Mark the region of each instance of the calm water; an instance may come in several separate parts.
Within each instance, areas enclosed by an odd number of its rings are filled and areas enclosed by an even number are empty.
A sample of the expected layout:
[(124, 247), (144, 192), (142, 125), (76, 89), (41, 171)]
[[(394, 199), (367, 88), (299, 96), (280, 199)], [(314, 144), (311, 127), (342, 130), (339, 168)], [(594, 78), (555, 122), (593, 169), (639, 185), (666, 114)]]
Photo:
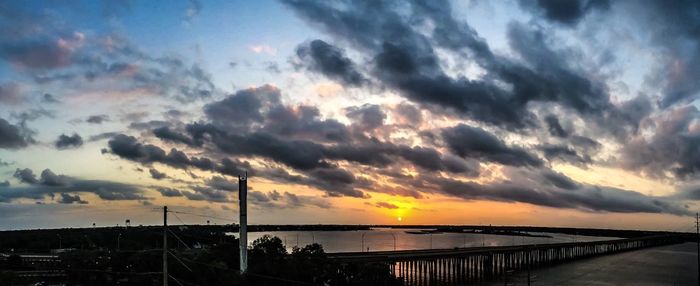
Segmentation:
[(303, 246), (315, 242), (321, 244), (326, 252), (355, 252), (369, 249), (369, 251), (396, 250), (431, 249), (462, 247), (493, 246), (506, 246), (515, 245), (590, 241), (614, 239), (609, 237), (594, 237), (559, 234), (545, 234), (552, 236), (551, 238), (472, 234), (447, 233), (431, 234), (407, 234), (405, 229), (376, 228), (371, 230), (361, 231), (320, 231), (316, 232), (302, 231), (254, 232), (248, 233), (248, 243), (250, 244), (256, 239), (266, 234), (279, 237), (290, 252), (294, 246)]

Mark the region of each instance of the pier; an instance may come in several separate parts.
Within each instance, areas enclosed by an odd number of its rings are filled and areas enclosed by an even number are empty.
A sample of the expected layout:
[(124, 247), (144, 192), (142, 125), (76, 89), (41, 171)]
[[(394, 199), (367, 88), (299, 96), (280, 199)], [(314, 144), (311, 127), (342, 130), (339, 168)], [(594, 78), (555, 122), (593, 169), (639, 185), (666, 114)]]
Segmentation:
[(672, 235), (661, 235), (645, 237), (588, 242), (488, 247), (423, 250), (337, 253), (329, 254), (329, 257), (337, 261), (346, 267), (352, 268), (362, 263), (381, 263), (387, 265), (394, 276), (402, 280), (405, 285), (465, 285), (506, 279), (515, 272), (530, 270), (542, 266), (556, 264), (579, 259), (617, 253), (645, 248), (680, 243), (684, 241), (680, 238)]

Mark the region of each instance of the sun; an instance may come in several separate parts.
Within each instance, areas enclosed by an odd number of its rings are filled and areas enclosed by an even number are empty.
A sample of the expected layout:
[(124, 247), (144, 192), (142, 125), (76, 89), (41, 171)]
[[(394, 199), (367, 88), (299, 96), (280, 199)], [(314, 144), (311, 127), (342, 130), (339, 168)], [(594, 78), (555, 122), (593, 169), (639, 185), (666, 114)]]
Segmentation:
[(397, 217), (397, 219), (399, 222), (402, 221), (402, 217), (398, 216), (400, 217)]

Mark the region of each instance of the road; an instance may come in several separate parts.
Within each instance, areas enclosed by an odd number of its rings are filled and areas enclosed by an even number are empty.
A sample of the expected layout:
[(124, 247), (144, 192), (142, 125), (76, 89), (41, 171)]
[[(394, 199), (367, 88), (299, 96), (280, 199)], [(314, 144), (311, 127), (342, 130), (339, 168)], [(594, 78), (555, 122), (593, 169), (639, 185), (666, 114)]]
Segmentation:
[[(694, 243), (679, 244), (643, 249), (629, 252), (586, 259), (538, 269), (532, 271), (533, 280), (531, 285), (653, 285), (698, 285), (697, 247)], [(509, 279), (508, 285), (527, 285), (527, 276), (523, 273), (519, 273)], [(490, 284), (494, 286), (506, 284), (504, 280)]]

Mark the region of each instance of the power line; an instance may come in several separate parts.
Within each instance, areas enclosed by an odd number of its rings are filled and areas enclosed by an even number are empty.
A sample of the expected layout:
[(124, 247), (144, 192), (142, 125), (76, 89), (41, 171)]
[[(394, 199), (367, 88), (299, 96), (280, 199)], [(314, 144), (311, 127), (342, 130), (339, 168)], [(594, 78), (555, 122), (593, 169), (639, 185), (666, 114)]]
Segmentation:
[(176, 212), (171, 211), (172, 214), (173, 212), (173, 214), (178, 220), (179, 221), (184, 225), (186, 225), (186, 223), (178, 216)]
[(181, 281), (172, 276), (173, 275), (168, 275), (170, 279), (171, 279), (177, 283), (182, 286), (187, 285), (189, 285), (200, 286), (197, 284), (185, 281)]
[(237, 222), (235, 220), (228, 218), (214, 216), (202, 214), (193, 213), (180, 211), (170, 211), (174, 213), (175, 213), (192, 215), (202, 217), (215, 219), (233, 222)]
[(174, 257), (178, 262), (188, 270), (191, 272), (193, 272), (193, 270), (181, 260), (180, 259), (179, 257), (172, 252), (170, 251), (167, 252)]
[(171, 279), (177, 283), (178, 285), (183, 286), (184, 286), (179, 280), (174, 278), (172, 275), (168, 275), (169, 279)]

